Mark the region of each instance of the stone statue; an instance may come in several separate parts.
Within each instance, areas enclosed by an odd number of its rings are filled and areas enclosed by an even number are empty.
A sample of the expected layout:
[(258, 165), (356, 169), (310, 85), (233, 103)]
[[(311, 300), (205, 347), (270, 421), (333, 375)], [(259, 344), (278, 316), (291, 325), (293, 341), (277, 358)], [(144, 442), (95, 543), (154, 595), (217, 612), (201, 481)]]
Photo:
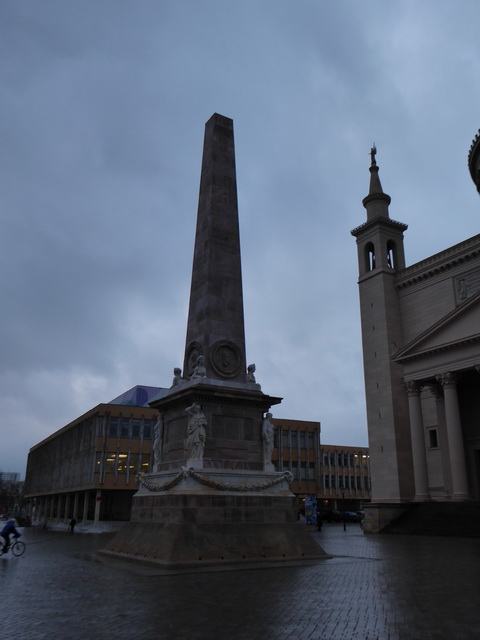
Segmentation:
[(163, 417), (160, 415), (154, 427), (154, 435), (152, 447), (153, 453), (153, 472), (158, 472), (158, 467), (161, 461), (163, 444), (163, 432), (164, 428), (163, 421)]
[(174, 376), (173, 381), (171, 387), (172, 388), (179, 386), (185, 382), (185, 381), (181, 374), (182, 372), (181, 368), (175, 367), (173, 373), (174, 371)]
[(263, 451), (264, 467), (272, 466), (272, 456), (274, 444), (274, 429), (273, 425), (270, 420), (272, 417), (272, 413), (267, 413), (263, 420), (262, 427)]
[(374, 146), (371, 149), (370, 153), (371, 157), (371, 163), (372, 165), (376, 165), (376, 158), (377, 150), (374, 142)]
[(254, 363), (247, 366), (247, 382), (255, 384), (256, 382), (255, 375), (254, 375), (256, 370), (256, 366)]
[(203, 458), (204, 447), (206, 438), (206, 431), (207, 421), (205, 416), (201, 410), (201, 406), (196, 403), (186, 408), (186, 412), (189, 414), (187, 436), (188, 459), (201, 461)]
[(204, 363), (204, 357), (200, 355), (197, 359), (197, 363), (194, 369), (192, 374), (191, 379), (196, 379), (206, 377), (206, 369)]

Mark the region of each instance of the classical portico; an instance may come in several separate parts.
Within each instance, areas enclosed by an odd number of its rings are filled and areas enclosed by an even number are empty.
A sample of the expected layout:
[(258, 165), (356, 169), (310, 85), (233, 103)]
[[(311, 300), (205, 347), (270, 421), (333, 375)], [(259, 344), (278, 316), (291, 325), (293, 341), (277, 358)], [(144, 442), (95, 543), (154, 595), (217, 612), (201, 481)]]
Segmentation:
[[(479, 481), (478, 452), (480, 448), (480, 430), (477, 424), (480, 390), (480, 293), (470, 291), (465, 300), (458, 296), (453, 310), (392, 356), (393, 361), (402, 365), (409, 408), (410, 428), (415, 485), (414, 501), (423, 501), (431, 499), (460, 501), (479, 498)], [(462, 263), (470, 262), (467, 256), (477, 253), (479, 238), (477, 242), (458, 245), (449, 251), (450, 269), (461, 267)], [(407, 295), (407, 281), (404, 277), (400, 297), (406, 309), (408, 297), (416, 295), (413, 291)], [(417, 278), (422, 263), (418, 263), (406, 276)], [(422, 282), (429, 277), (424, 270)]]
[[(428, 470), (433, 461), (429, 461), (428, 452), (438, 448), (441, 456), (441, 472), (443, 476), (443, 484), (433, 489), (436, 499), (469, 500), (471, 496), (467, 472), (467, 453), (463, 430), (458, 390), (462, 372), (453, 373), (449, 371), (439, 374), (434, 379), (414, 380), (406, 380), (405, 386), (408, 397), (415, 487), (414, 502), (429, 501), (432, 497), (429, 483)], [(433, 411), (428, 402), (433, 397), (428, 393), (429, 389), (435, 398), (433, 414), (437, 427), (428, 426), (424, 421), (424, 412)], [(422, 389), (428, 390), (422, 402)], [(443, 430), (438, 427), (444, 425)]]

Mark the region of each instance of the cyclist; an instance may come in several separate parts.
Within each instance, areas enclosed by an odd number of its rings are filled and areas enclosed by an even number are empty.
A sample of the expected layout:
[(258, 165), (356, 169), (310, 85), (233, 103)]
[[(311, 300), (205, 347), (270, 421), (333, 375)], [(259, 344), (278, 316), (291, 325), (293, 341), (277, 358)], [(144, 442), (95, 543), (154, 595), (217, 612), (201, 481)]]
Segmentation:
[(4, 539), (2, 551), (4, 553), (7, 551), (10, 545), (10, 535), (12, 535), (16, 538), (19, 538), (21, 535), (17, 530), (15, 526), (15, 519), (10, 518), (6, 524), (0, 532), (0, 536)]

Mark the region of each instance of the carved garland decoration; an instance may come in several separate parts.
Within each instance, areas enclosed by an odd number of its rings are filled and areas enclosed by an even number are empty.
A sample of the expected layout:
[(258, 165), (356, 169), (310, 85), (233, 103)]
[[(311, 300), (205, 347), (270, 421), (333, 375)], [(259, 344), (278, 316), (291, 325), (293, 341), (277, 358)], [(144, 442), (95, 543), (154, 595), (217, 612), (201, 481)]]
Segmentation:
[(199, 483), (221, 491), (247, 492), (252, 491), (258, 491), (269, 488), (285, 480), (291, 485), (293, 478), (293, 474), (289, 471), (284, 471), (281, 475), (264, 482), (252, 483), (236, 483), (222, 482), (214, 479), (208, 476), (204, 476), (198, 473), (192, 468), (182, 467), (181, 470), (175, 478), (161, 485), (151, 482), (144, 478), (144, 474), (139, 473), (136, 477), (140, 484), (148, 490), (154, 492), (165, 491), (170, 489), (177, 485), (183, 478), (191, 477)]

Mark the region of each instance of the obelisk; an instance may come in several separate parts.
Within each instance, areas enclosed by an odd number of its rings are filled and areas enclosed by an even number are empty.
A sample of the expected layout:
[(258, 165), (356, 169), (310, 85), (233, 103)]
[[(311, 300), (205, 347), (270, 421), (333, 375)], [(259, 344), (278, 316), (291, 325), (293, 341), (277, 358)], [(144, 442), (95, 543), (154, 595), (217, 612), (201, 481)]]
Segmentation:
[(153, 444), (152, 473), (139, 476), (139, 491), (134, 495), (130, 521), (102, 551), (103, 555), (155, 564), (167, 569), (208, 567), (221, 565), (227, 568), (251, 563), (298, 562), (328, 557), (297, 522), (297, 500), (290, 490), (292, 473), (275, 471), (271, 459), (274, 443), (269, 408), (282, 400), (265, 394), (246, 365), (242, 280), (233, 128), (233, 121), (215, 113), (206, 124), (183, 375), (177, 366), (169, 393), (149, 403), (159, 411)]
[(187, 332), (184, 366), (184, 375), (190, 378), (199, 355), (204, 356), (207, 378), (246, 383), (246, 367), (243, 296), (234, 142), (233, 121), (215, 113), (206, 124), (200, 186)]
[[(262, 425), (263, 415), (273, 405), (280, 403), (281, 399), (263, 394), (260, 386), (247, 377), (239, 224), (233, 125), (233, 120), (215, 113), (205, 125), (205, 131), (186, 338), (183, 377), (177, 380), (170, 394), (150, 404), (161, 412), (163, 420), (162, 452), (156, 470), (164, 471), (186, 465), (201, 468), (248, 470), (263, 471), (265, 467), (263, 454)], [(188, 444), (188, 417), (186, 407), (199, 405), (205, 418), (205, 440), (201, 459), (196, 451), (192, 459)]]

